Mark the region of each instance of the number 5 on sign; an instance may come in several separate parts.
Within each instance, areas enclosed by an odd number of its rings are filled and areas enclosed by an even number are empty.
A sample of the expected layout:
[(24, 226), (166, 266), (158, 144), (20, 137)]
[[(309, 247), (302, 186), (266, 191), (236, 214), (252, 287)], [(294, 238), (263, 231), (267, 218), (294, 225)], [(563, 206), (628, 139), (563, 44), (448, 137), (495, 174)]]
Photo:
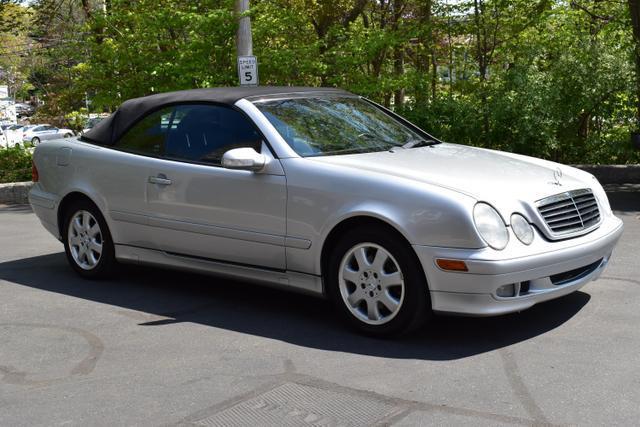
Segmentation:
[(237, 62), (238, 64), (238, 73), (241, 87), (245, 85), (254, 86), (258, 85), (258, 71), (257, 60), (255, 56), (238, 56)]

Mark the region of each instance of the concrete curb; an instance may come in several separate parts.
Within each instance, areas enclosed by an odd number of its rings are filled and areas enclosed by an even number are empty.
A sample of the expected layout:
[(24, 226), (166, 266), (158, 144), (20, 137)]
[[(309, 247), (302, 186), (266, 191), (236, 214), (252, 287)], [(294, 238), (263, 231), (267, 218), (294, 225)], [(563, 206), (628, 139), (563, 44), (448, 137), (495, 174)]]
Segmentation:
[(609, 184), (640, 184), (640, 165), (636, 164), (631, 165), (573, 165), (576, 167), (592, 174), (604, 185)]
[(33, 182), (18, 182), (14, 183), (10, 183), (0, 184), (0, 204), (23, 204), (28, 203), (28, 193), (32, 186), (33, 186)]

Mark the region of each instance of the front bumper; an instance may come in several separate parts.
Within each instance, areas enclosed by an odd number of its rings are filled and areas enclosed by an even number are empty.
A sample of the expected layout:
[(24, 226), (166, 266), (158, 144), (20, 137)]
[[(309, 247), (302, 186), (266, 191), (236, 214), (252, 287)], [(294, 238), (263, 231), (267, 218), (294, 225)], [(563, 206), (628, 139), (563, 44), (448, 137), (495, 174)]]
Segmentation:
[[(586, 235), (562, 241), (550, 242), (538, 234), (531, 246), (522, 245), (513, 235), (507, 248), (500, 252), (490, 248), (476, 249), (455, 249), (414, 245), (415, 250), (421, 262), (429, 284), (433, 311), (478, 316), (491, 316), (524, 310), (540, 302), (556, 298), (570, 293), (598, 278), (606, 266), (613, 250), (622, 233), (623, 228), (622, 221), (610, 214), (596, 230)], [(469, 272), (454, 272), (441, 270), (435, 263), (437, 258), (464, 260)], [(514, 296), (502, 297), (497, 295), (498, 288), (512, 283), (516, 292)], [(575, 275), (558, 276), (575, 271)]]

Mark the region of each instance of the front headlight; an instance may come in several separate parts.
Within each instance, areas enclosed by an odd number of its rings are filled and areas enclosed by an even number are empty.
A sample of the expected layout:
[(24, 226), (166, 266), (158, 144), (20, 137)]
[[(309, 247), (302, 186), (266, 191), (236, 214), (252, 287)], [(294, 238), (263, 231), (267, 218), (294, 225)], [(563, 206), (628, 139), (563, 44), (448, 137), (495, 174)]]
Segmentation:
[(514, 233), (519, 240), (526, 245), (530, 245), (533, 241), (534, 235), (533, 227), (529, 223), (522, 215), (515, 213), (511, 217), (511, 227)]
[(491, 247), (497, 250), (501, 250), (505, 248), (509, 239), (509, 235), (506, 226), (499, 213), (494, 208), (487, 204), (480, 202), (475, 205), (473, 213), (474, 221), (478, 232), (481, 238)]

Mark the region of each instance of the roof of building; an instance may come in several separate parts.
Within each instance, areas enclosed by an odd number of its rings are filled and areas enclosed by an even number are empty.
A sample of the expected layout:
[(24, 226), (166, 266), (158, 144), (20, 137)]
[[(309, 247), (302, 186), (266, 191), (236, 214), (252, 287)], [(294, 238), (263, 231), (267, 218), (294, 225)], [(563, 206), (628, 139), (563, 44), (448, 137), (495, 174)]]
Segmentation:
[(82, 136), (83, 140), (103, 145), (112, 145), (132, 126), (149, 113), (160, 108), (174, 104), (193, 102), (205, 102), (232, 105), (240, 99), (284, 95), (306, 95), (349, 94), (345, 90), (332, 88), (257, 86), (258, 87), (236, 87), (196, 89), (163, 93), (127, 100), (112, 114)]

